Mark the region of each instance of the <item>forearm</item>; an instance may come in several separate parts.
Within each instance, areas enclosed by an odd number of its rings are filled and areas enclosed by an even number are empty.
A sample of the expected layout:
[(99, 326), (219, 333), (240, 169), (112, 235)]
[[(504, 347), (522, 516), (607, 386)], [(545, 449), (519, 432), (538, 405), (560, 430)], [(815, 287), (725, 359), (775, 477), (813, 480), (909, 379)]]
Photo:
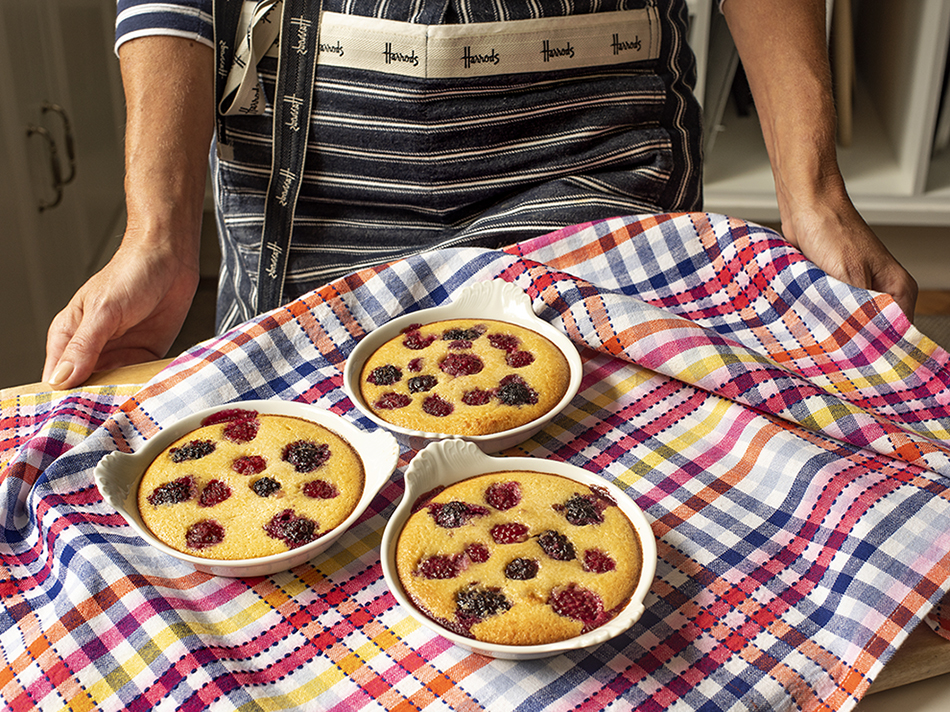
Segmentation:
[(128, 223), (124, 246), (169, 247), (184, 260), (196, 266), (210, 143), (213, 127), (213, 51), (207, 46), (182, 38), (157, 36), (136, 39), (123, 44), (119, 53), (127, 106), (125, 183)]

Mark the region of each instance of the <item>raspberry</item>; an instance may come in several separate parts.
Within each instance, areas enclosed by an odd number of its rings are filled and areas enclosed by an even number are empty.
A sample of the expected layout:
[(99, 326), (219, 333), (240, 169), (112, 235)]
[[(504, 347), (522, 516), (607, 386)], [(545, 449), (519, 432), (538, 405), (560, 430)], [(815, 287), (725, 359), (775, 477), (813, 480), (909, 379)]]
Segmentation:
[(418, 331), (423, 325), (419, 323), (413, 323), (406, 327), (401, 330), (400, 333), (404, 334), (415, 331)]
[(428, 505), (429, 511), (438, 526), (449, 529), (463, 526), (476, 516), (483, 516), (489, 513), (486, 508), (459, 501), (451, 501), (447, 503), (433, 503)]
[(231, 489), (225, 482), (215, 479), (209, 482), (202, 490), (200, 495), (198, 504), (202, 507), (212, 507), (225, 501), (233, 494)]
[(494, 348), (506, 351), (514, 351), (517, 347), (521, 340), (516, 336), (509, 334), (490, 334), (488, 338), (490, 343)]
[(280, 483), (275, 479), (268, 477), (263, 477), (256, 480), (250, 485), (253, 492), (260, 497), (267, 497), (277, 492), (281, 489)]
[(548, 530), (538, 536), (537, 542), (546, 555), (553, 559), (561, 561), (569, 561), (576, 558), (575, 550), (573, 545), (566, 536), (553, 530)]
[(529, 387), (527, 385), (523, 379), (516, 375), (512, 375), (503, 378), (500, 385), (495, 392), (496, 397), (504, 404), (511, 406), (532, 405), (538, 402), (538, 393)]
[(410, 393), (429, 391), (437, 385), (438, 381), (437, 377), (430, 375), (424, 375), (420, 376), (415, 376), (410, 378), (407, 383)]
[(371, 372), (367, 378), (368, 382), (374, 385), (382, 386), (386, 385), (390, 385), (398, 381), (402, 378), (402, 373), (398, 367), (391, 364), (377, 367)]
[(451, 414), (454, 410), (454, 405), (437, 395), (432, 395), (427, 397), (423, 400), (422, 407), (423, 411), (430, 415), (437, 417), (445, 417)]
[(249, 456), (242, 456), (236, 459), (232, 463), (232, 470), (239, 474), (246, 475), (258, 474), (266, 468), (266, 461), (264, 457), (259, 455), (253, 455)]
[(290, 509), (285, 509), (284, 511), (274, 516), (264, 527), (265, 532), (270, 536), (284, 541), (288, 548), (296, 548), (317, 538), (318, 524), (314, 521), (304, 517), (299, 517)]
[(506, 363), (513, 368), (520, 368), (531, 364), (535, 359), (533, 353), (521, 350), (523, 351), (512, 351), (507, 354), (506, 359)]
[(590, 495), (575, 494), (564, 505), (552, 505), (555, 510), (563, 513), (568, 522), (576, 526), (584, 526), (603, 523), (604, 519), (602, 512), (606, 508), (607, 503)]
[(225, 538), (225, 531), (223, 526), (214, 520), (204, 520), (193, 523), (187, 530), (185, 537), (185, 542), (188, 547), (194, 549), (205, 549), (220, 543)]
[(485, 405), (490, 402), (493, 392), (480, 389), (474, 389), (463, 394), (461, 399), (464, 404), (471, 406), (476, 406)]
[(604, 615), (603, 600), (596, 594), (572, 583), (567, 586), (555, 589), (549, 598), (548, 603), (557, 614), (584, 622), (586, 627), (592, 627)]
[(522, 496), (520, 484), (514, 481), (498, 482), (493, 483), (486, 489), (485, 496), (485, 501), (494, 508), (500, 510), (507, 510), (512, 508), (520, 503)]
[(423, 335), (417, 330), (411, 330), (406, 332), (402, 343), (407, 348), (413, 350), (421, 350), (426, 348), (434, 342), (438, 338), (434, 335)]
[(208, 440), (194, 440), (184, 445), (170, 450), (170, 456), (173, 462), (178, 463), (190, 460), (196, 460), (206, 456), (215, 450), (215, 442)]
[(244, 443), (249, 442), (255, 438), (258, 432), (260, 425), (260, 420), (255, 417), (246, 418), (233, 420), (226, 425), (223, 431), (223, 437), (228, 440), (235, 443)]
[(488, 548), (484, 544), (478, 543), (472, 543), (465, 547), (464, 552), (473, 563), (484, 563), (490, 558), (491, 554)]
[(590, 549), (584, 551), (582, 567), (584, 571), (592, 573), (605, 573), (616, 569), (616, 562), (607, 554), (599, 549)]
[(472, 375), (478, 373), (483, 369), (484, 365), (482, 361), (477, 355), (469, 353), (452, 353), (447, 355), (439, 365), (441, 370), (451, 376), (461, 376)]
[(527, 580), (535, 578), (538, 574), (539, 568), (538, 562), (532, 559), (522, 558), (515, 558), (505, 567), (505, 577), (514, 580)]
[(410, 372), (414, 372), (418, 373), (422, 370), (424, 361), (422, 358), (414, 358), (409, 361), (407, 368)]
[(201, 421), (201, 425), (205, 426), (223, 423), (237, 420), (250, 419), (256, 418), (258, 414), (257, 411), (237, 408), (232, 408), (219, 411), (208, 416)]
[(392, 410), (408, 406), (413, 401), (408, 395), (391, 392), (382, 395), (374, 404), (374, 407), (378, 409)]
[(495, 543), (502, 545), (509, 544), (521, 543), (525, 541), (529, 538), (529, 529), (525, 524), (514, 522), (495, 525), (490, 531), (490, 534)]
[(479, 338), (485, 332), (486, 327), (480, 325), (467, 329), (455, 328), (445, 330), (442, 335), (442, 340), (447, 341), (473, 341)]
[(155, 488), (152, 493), (148, 496), (147, 501), (154, 506), (177, 504), (190, 500), (196, 495), (197, 491), (196, 485), (193, 477), (189, 475), (161, 485)]
[(492, 615), (509, 610), (511, 605), (506, 598), (498, 589), (478, 588), (473, 584), (468, 587), (457, 592), (455, 598), (457, 615), (464, 621), (468, 621), (469, 625)]
[(427, 579), (447, 579), (456, 578), (463, 569), (463, 564), (462, 557), (458, 555), (446, 556), (440, 555), (436, 555), (424, 560), (420, 563), (415, 573)]
[(329, 458), (331, 453), (328, 444), (319, 444), (309, 441), (299, 440), (285, 446), (282, 455), (282, 459), (292, 465), (297, 473), (310, 472), (322, 466)]
[(314, 480), (306, 483), (303, 487), (303, 493), (308, 497), (316, 499), (333, 499), (339, 495), (338, 489), (332, 484), (323, 480)]
[(448, 349), (458, 351), (471, 349), (473, 345), (471, 341), (465, 340), (457, 340), (451, 341), (448, 345)]

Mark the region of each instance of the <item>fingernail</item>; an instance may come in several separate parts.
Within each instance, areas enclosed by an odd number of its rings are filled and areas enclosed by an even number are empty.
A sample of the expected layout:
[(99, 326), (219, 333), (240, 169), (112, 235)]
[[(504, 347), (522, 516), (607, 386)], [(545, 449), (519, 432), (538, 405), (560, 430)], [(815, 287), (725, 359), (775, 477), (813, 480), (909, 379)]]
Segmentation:
[(49, 382), (51, 385), (55, 386), (64, 382), (72, 374), (74, 367), (72, 363), (66, 361), (58, 364)]

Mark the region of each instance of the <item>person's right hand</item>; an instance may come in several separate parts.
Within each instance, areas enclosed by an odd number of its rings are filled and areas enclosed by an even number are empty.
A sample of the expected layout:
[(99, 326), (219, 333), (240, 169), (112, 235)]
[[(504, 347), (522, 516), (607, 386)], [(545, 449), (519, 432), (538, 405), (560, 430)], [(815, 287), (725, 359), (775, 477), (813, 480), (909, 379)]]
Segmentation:
[(156, 359), (165, 355), (179, 332), (192, 302), (199, 279), (196, 255), (175, 254), (172, 249), (138, 244), (127, 240), (103, 269), (88, 280), (52, 322), (47, 336), (47, 354), (42, 379), (56, 389), (72, 388), (84, 382), (93, 372)]

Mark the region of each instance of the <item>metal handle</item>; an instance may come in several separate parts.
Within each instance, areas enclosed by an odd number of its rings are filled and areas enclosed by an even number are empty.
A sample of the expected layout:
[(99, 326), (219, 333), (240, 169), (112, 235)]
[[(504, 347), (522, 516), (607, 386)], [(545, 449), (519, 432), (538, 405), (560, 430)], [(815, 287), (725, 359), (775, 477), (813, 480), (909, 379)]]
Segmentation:
[(74, 180), (76, 173), (75, 146), (70, 121), (63, 107), (57, 104), (50, 102), (43, 102), (42, 109), (42, 113), (52, 112), (58, 114), (61, 118), (63, 124), (64, 138), (66, 153), (69, 165), (69, 176), (65, 178), (61, 181), (62, 185), (66, 185)]
[(63, 183), (56, 143), (49, 131), (44, 127), (30, 124), (27, 128), (27, 136), (30, 137), (37, 134), (44, 138), (48, 147), (52, 177), (52, 185), (55, 192), (55, 198), (50, 201), (40, 199), (38, 203), (38, 210), (41, 212), (56, 207), (62, 199), (63, 191)]

